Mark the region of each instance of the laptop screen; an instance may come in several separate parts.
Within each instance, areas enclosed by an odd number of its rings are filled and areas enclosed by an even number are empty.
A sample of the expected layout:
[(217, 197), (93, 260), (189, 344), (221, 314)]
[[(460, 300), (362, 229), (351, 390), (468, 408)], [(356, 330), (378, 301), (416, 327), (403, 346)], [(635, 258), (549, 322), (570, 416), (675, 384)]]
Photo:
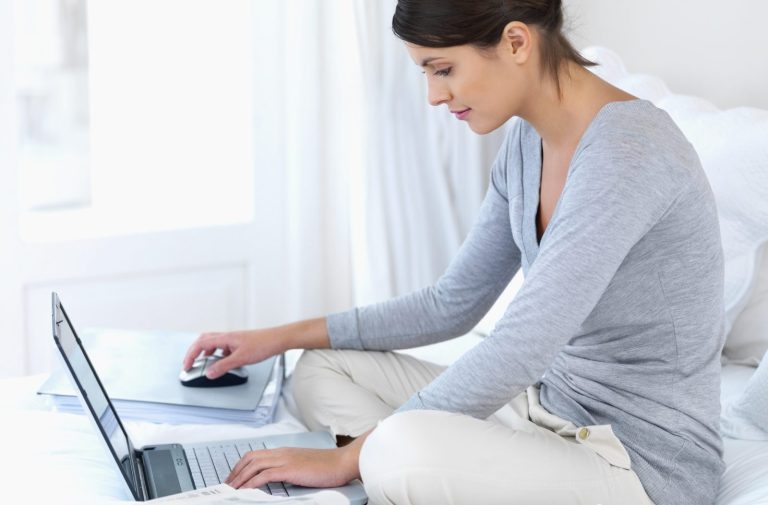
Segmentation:
[(87, 405), (89, 412), (99, 428), (101, 433), (133, 494), (138, 499), (136, 482), (132, 460), (130, 456), (133, 452), (133, 447), (128, 436), (91, 363), (67, 315), (56, 294), (53, 293), (53, 326), (54, 338), (65, 361), (81, 397)]

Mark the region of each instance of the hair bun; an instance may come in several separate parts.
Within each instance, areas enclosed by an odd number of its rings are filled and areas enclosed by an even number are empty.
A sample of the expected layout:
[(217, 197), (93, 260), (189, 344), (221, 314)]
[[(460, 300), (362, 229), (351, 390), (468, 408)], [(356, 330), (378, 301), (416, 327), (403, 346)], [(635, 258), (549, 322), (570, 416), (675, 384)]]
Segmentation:
[(558, 30), (562, 27), (563, 19), (562, 0), (547, 0), (547, 11), (543, 25), (545, 27), (550, 30)]

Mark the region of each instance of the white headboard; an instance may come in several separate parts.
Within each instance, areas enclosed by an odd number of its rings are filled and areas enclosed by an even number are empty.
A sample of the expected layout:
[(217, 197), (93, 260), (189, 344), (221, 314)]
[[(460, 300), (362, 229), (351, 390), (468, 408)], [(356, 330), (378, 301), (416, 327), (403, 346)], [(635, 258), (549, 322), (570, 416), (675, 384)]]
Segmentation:
[(731, 0), (727, 2), (710, 0), (565, 0), (566, 23), (571, 41), (580, 49), (590, 45), (598, 45), (610, 48), (617, 52), (631, 73), (648, 73), (661, 77), (675, 93), (693, 95), (705, 98), (722, 108), (749, 106), (768, 109), (768, 2), (761, 0)]

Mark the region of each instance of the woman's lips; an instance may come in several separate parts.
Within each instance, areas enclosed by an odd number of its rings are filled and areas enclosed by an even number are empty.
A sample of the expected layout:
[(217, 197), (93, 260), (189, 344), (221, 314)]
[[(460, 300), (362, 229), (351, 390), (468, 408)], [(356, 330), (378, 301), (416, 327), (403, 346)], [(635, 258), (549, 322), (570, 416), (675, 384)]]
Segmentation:
[(455, 111), (451, 111), (456, 117), (456, 118), (460, 120), (464, 120), (472, 109), (468, 108), (464, 110)]

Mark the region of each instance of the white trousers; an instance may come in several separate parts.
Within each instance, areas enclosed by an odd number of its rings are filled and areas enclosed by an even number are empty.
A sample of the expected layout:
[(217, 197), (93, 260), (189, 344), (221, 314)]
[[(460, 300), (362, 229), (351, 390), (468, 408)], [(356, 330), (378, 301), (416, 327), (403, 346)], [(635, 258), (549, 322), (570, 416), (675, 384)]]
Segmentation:
[(431, 410), (409, 411), (393, 415), (393, 411), (442, 372), (444, 367), (398, 353), (348, 350), (311, 350), (303, 353), (293, 374), (292, 385), (297, 406), (309, 429), (328, 431), (334, 435), (358, 436), (376, 426), (362, 447), (359, 464), (362, 479), (371, 504), (410, 504), (620, 505), (652, 505), (630, 463), (626, 450), (608, 425), (596, 426), (577, 426), (546, 411), (539, 402), (538, 388), (531, 387), (484, 421), (462, 414)]

